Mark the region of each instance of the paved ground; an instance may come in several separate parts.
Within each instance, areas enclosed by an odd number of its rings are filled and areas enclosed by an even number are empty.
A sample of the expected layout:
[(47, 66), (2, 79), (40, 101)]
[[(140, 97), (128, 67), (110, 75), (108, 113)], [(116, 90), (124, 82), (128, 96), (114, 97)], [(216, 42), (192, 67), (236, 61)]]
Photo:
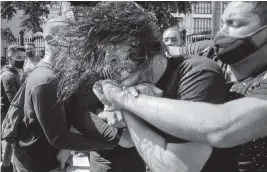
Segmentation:
[(90, 167), (88, 157), (79, 157), (74, 155), (73, 159), (72, 160), (72, 164), (69, 168), (68, 166), (67, 172), (89, 172), (89, 165)]

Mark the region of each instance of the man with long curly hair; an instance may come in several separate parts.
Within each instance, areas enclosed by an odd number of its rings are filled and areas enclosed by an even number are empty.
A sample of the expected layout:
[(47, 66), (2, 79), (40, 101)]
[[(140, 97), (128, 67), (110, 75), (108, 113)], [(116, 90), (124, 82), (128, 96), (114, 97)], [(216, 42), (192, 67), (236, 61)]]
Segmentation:
[[(83, 151), (110, 149), (118, 145), (128, 147), (132, 147), (133, 145), (129, 138), (129, 132), (124, 129), (118, 129), (110, 126), (97, 116), (90, 113), (86, 114), (79, 111), (69, 111), (66, 115), (65, 111), (64, 102), (58, 101), (57, 92), (60, 76), (53, 70), (55, 59), (62, 53), (69, 53), (69, 48), (67, 42), (61, 39), (60, 34), (64, 29), (68, 27), (68, 22), (63, 18), (51, 18), (44, 26), (45, 56), (36, 67), (26, 81), (25, 91), (24, 114), (24, 119), (21, 124), (20, 135), (16, 144), (14, 152), (14, 164), (18, 172), (24, 171), (45, 172), (56, 169), (59, 164), (58, 160), (62, 160), (60, 156), (66, 154), (58, 151), (61, 149)], [(77, 129), (80, 133), (70, 131), (70, 125)]]
[[(77, 10), (76, 16), (76, 20), (73, 24), (70, 32), (74, 36), (72, 42), (72, 53), (68, 56), (63, 56), (57, 59), (55, 70), (58, 70), (61, 76), (58, 92), (60, 100), (64, 101), (71, 97), (73, 102), (75, 102), (75, 109), (79, 109), (83, 111), (91, 111), (96, 110), (98, 106), (92, 94), (92, 88), (95, 81), (106, 78), (105, 72), (108, 77), (116, 81), (119, 86), (125, 88), (141, 83), (153, 83), (163, 90), (163, 97), (174, 99), (209, 102), (216, 103), (223, 103), (226, 99), (226, 85), (220, 69), (213, 61), (202, 58), (191, 58), (169, 59), (165, 58), (161, 43), (161, 34), (158, 30), (157, 21), (154, 15), (145, 10), (133, 2), (101, 2), (93, 8), (81, 8)], [(235, 171), (231, 164), (232, 160), (228, 150), (213, 149), (209, 146), (204, 144), (191, 142), (177, 138), (157, 129), (151, 125), (143, 121), (126, 118), (126, 122), (132, 134), (132, 137), (138, 152), (153, 172), (172, 171)], [(124, 171), (113, 168), (113, 164), (122, 164), (127, 160), (138, 161), (127, 154), (127, 150), (123, 150), (119, 153), (117, 149), (109, 152), (99, 152), (95, 153), (91, 162), (93, 165), (92, 171)], [(95, 92), (102, 102), (109, 107), (104, 110), (115, 111), (104, 116), (105, 111), (100, 114), (105, 117), (111, 115), (115, 117), (121, 113), (112, 107), (108, 100), (101, 96), (101, 89)], [(147, 90), (147, 94), (155, 96), (162, 96), (162, 92), (157, 87), (151, 90)], [(125, 171), (139, 171), (134, 164), (130, 163)], [(96, 161), (102, 161), (103, 168), (94, 166)], [(97, 83), (94, 90), (98, 90)], [(122, 161), (119, 163), (115, 161)]]

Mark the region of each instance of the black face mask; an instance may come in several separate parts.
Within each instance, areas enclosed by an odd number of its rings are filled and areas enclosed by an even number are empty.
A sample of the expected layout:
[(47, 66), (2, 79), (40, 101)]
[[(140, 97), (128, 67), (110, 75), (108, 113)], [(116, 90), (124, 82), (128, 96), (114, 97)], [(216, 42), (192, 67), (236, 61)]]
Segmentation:
[(33, 51), (29, 51), (25, 53), (27, 54), (26, 55), (29, 57), (34, 57), (34, 52)]
[(14, 64), (15, 67), (19, 69), (22, 69), (24, 65), (24, 62), (26, 61), (15, 61)]
[(246, 36), (242, 37), (234, 37), (224, 33), (220, 32), (217, 34), (214, 40), (215, 47), (217, 48), (217, 55), (218, 57), (223, 63), (230, 64), (230, 65), (238, 62), (244, 59), (250, 55), (251, 54), (255, 52), (264, 45), (267, 41), (267, 25), (266, 25), (255, 32)]

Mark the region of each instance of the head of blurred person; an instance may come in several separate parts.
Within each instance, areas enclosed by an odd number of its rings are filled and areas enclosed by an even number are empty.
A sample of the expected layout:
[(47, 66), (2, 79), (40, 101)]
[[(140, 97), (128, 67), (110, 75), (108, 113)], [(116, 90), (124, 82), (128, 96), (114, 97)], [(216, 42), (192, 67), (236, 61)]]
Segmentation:
[(1, 67), (5, 65), (6, 65), (6, 58), (3, 56), (1, 56)]
[(12, 45), (8, 47), (8, 58), (9, 64), (13, 69), (18, 71), (23, 68), (26, 56), (25, 51), (26, 51), (24, 47), (22, 46), (16, 45)]
[(174, 27), (169, 27), (171, 28), (166, 29), (163, 34), (163, 43), (167, 46), (178, 46), (176, 47), (182, 46), (183, 41), (182, 38), (182, 33), (179, 29)]
[(35, 58), (35, 45), (33, 43), (29, 43), (25, 45), (26, 53), (27, 58), (31, 59)]
[(216, 36), (214, 40), (217, 51), (218, 58), (223, 62), (229, 65), (237, 79), (242, 79), (247, 77), (261, 69), (267, 66), (267, 58), (263, 57), (266, 53), (267, 47), (267, 2), (236, 1), (237, 2), (230, 2), (227, 6), (222, 16), (222, 26), (220, 30)]
[(53, 17), (49, 19), (48, 20), (43, 27), (43, 35), (45, 47), (45, 51), (44, 60), (48, 62), (53, 62), (54, 58), (56, 58), (60, 51), (64, 51), (67, 47), (68, 48), (66, 44), (65, 46), (66, 41), (63, 41), (64, 34), (64, 29), (66, 28), (67, 24), (66, 19), (63, 17)]

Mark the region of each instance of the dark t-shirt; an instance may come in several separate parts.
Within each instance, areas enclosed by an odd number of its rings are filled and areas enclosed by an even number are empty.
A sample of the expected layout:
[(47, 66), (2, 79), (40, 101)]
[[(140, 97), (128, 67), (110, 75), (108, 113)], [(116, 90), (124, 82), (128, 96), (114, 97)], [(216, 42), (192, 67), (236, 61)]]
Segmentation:
[[(93, 172), (145, 172), (145, 164), (140, 156), (137, 151), (135, 147), (131, 148), (124, 148), (117, 145), (114, 149), (95, 151), (90, 151), (90, 171)], [(87, 86), (86, 84), (81, 84), (78, 92), (72, 97), (72, 101), (70, 101), (67, 109), (66, 110), (68, 113), (75, 109), (76, 113), (76, 119), (71, 119), (74, 120), (80, 119), (82, 122), (87, 120), (81, 120), (89, 117), (85, 117), (81, 118), (80, 114), (86, 113), (90, 111), (92, 112), (96, 112), (96, 109), (101, 108), (102, 104), (91, 90), (91, 85)], [(87, 128), (93, 127), (95, 126), (90, 126), (85, 122), (79, 127), (85, 128), (85, 125), (87, 125)], [(110, 131), (104, 128), (102, 130), (107, 132)], [(106, 138), (103, 137), (102, 138), (98, 138), (98, 140), (102, 140)], [(99, 125), (102, 126), (108, 123)], [(82, 132), (81, 133), (86, 135), (86, 133)], [(89, 133), (93, 134), (92, 131)]]
[[(46, 172), (56, 168), (59, 163), (56, 157), (58, 150), (57, 148), (63, 149), (78, 150), (84, 151), (89, 150), (96, 150), (113, 147), (118, 143), (120, 136), (118, 130), (105, 124), (104, 121), (93, 115), (87, 114), (78, 114), (78, 118), (75, 118), (75, 111), (69, 115), (66, 116), (63, 103), (58, 102), (57, 93), (57, 88), (59, 80), (52, 70), (52, 66), (42, 60), (33, 71), (26, 82), (24, 112), (24, 123), (21, 124), (21, 137), (15, 150), (14, 153), (19, 162), (23, 164), (24, 168), (31, 171)], [(76, 128), (81, 132), (86, 136), (69, 132), (70, 123)], [(53, 143), (56, 147), (53, 146), (49, 143)], [(99, 141), (100, 137), (104, 138)]]
[(10, 67), (8, 66), (6, 66), (2, 69), (1, 74), (1, 113), (3, 115), (1, 119), (2, 121), (9, 107), (10, 103), (15, 96), (21, 85), (20, 78), (20, 76), (18, 72), (14, 70)]
[[(237, 154), (236, 158), (237, 158), (238, 167), (240, 172), (266, 172), (267, 170), (267, 137), (263, 137), (252, 141), (242, 145), (235, 147)], [(262, 73), (262, 71), (255, 75), (246, 79), (241, 82), (233, 84), (230, 89), (230, 100), (233, 100), (245, 97), (251, 97), (260, 99), (265, 100), (267, 101), (267, 72), (266, 67)]]
[[(224, 103), (227, 99), (227, 87), (223, 76), (221, 71), (219, 67), (216, 63), (209, 59), (202, 57), (193, 57), (190, 55), (183, 58), (168, 59), (168, 65), (166, 71), (162, 77), (156, 85), (158, 87), (163, 90), (163, 97), (174, 99), (193, 101), (203, 102), (207, 102), (217, 104)], [(232, 150), (230, 149), (220, 149), (214, 148), (210, 157), (201, 172), (236, 172), (236, 165)], [(182, 143), (188, 141), (174, 137), (159, 130), (154, 129), (159, 133), (165, 137), (168, 143)]]

